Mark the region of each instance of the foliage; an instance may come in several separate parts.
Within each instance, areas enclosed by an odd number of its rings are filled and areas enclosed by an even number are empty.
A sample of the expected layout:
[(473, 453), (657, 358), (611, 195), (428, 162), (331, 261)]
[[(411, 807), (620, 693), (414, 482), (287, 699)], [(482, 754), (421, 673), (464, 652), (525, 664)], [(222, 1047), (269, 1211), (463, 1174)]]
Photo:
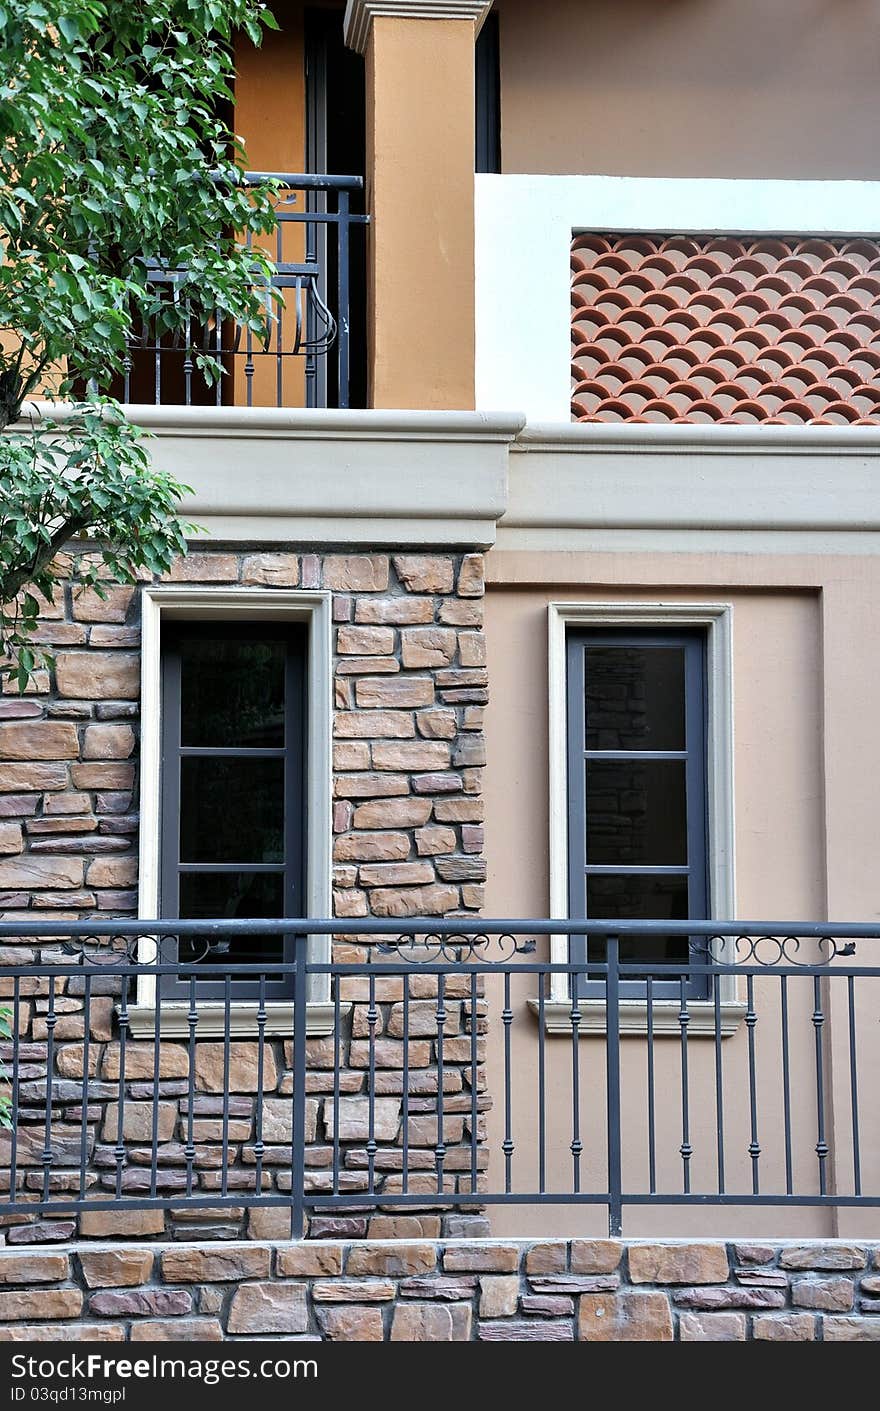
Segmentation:
[[(152, 468), (137, 434), (108, 402), (140, 320), (186, 347), (190, 328), (229, 318), (263, 337), (273, 312), (266, 288), (271, 267), (259, 248), (245, 249), (246, 238), (272, 228), (272, 188), (242, 185), (243, 154), (223, 115), (232, 109), (233, 37), (241, 29), (255, 42), (272, 19), (259, 0), (148, 0), (0, 0), (0, 433), (0, 648), (12, 656), (14, 672), (28, 676), (36, 659), (28, 644), (35, 617), (34, 586), (50, 598), (57, 578), (52, 562), (59, 547), (76, 533), (101, 541), (104, 569), (128, 579), (141, 568), (160, 572), (184, 544), (175, 516), (181, 486)], [(48, 382), (54, 396), (75, 402), (62, 427), (45, 419), (18, 426), (25, 400), (45, 391)], [(207, 380), (220, 375), (217, 365), (194, 355)], [(149, 278), (158, 269), (172, 276), (162, 281)]]

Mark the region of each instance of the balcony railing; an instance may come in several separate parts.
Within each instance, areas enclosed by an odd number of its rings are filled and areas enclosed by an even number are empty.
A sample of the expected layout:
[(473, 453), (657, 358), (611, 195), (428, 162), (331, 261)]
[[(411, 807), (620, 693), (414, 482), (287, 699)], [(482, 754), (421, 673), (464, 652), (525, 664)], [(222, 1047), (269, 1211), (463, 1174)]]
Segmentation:
[[(265, 289), (265, 303), (272, 316), (268, 336), (263, 340), (218, 313), (206, 323), (189, 320), (180, 333), (158, 335), (152, 321), (142, 319), (130, 343), (119, 395), (124, 402), (187, 405), (349, 407), (352, 381), (352, 339), (353, 285), (362, 292), (362, 248), (353, 246), (353, 237), (370, 219), (353, 208), (363, 190), (362, 177), (252, 172), (245, 174), (248, 185), (269, 179), (277, 184), (274, 233), (260, 239), (261, 247), (275, 264), (270, 286), (280, 294), (278, 301)], [(150, 265), (148, 279), (172, 296), (181, 271)], [(203, 362), (214, 364), (220, 375), (212, 381), (204, 375)]]
[[(308, 1215), (362, 1209), (568, 1205), (605, 1207), (612, 1234), (620, 1232), (624, 1210), (638, 1206), (877, 1207), (880, 1203), (880, 1122), (873, 1096), (877, 1059), (880, 927), (863, 925), (626, 922), (484, 921), (460, 918), (440, 921), (315, 921), (2, 923), (2, 995), (11, 1034), (0, 1050), (12, 1126), (2, 1137), (0, 1215), (38, 1218), (117, 1208), (287, 1207), (292, 1237), (304, 1234)], [(631, 935), (686, 939), (688, 958), (661, 963), (621, 959)], [(553, 979), (566, 985), (564, 1035), (555, 1037), (547, 1024)], [(547, 936), (575, 937), (569, 962), (540, 960)], [(131, 1026), (146, 981), (153, 987), (149, 1038)], [(639, 986), (645, 1031), (626, 1035), (625, 1010)], [(307, 1035), (310, 1008), (323, 983), (323, 1035)], [(602, 1021), (586, 1033), (584, 994), (602, 1003)], [(741, 1021), (733, 1033), (723, 1011), (735, 986)], [(661, 1033), (654, 1014), (672, 1002), (673, 1032)], [(331, 958), (317, 938), (332, 936), (348, 944)], [(243, 993), (252, 1005), (249, 1031), (239, 1027)], [(233, 959), (259, 938), (254, 961)], [(189, 964), (175, 959), (184, 937)], [(288, 958), (268, 960), (274, 943)], [(210, 1002), (198, 987), (210, 978)]]

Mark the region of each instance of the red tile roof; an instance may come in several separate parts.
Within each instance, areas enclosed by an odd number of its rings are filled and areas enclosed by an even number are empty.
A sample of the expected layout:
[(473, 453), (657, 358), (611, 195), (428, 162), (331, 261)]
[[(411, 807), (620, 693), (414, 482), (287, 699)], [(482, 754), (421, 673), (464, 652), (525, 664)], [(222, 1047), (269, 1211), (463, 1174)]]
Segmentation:
[(718, 422), (812, 424), (875, 424), (880, 422), (880, 241), (865, 239), (582, 234), (572, 243), (572, 417), (580, 421)]

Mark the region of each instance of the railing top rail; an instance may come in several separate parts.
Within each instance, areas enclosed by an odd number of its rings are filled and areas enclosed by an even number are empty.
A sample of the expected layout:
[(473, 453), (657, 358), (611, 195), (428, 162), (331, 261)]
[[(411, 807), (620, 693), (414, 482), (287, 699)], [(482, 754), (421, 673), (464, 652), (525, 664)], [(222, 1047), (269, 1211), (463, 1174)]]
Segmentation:
[(248, 171), (244, 173), (245, 184), (255, 184), (266, 181), (276, 181), (284, 184), (292, 189), (311, 190), (362, 190), (364, 186), (364, 177), (353, 175), (317, 174), (313, 173), (295, 173), (279, 171)]
[(67, 921), (0, 921), (0, 937), (18, 938), (155, 936), (340, 935), (414, 936), (429, 937), (455, 936), (564, 935), (608, 937), (626, 935), (797, 938), (880, 939), (880, 924), (838, 922), (743, 920), (734, 922), (708, 921), (590, 920), (554, 918), (415, 918), (385, 919), (301, 918), (232, 920), (134, 919)]

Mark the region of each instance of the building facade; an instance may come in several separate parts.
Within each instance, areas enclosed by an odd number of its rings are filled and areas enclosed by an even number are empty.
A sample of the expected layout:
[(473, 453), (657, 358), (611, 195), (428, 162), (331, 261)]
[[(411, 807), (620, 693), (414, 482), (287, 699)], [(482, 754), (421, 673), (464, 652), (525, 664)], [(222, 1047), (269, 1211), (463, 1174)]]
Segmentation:
[[(77, 545), (62, 600), (46, 605), (39, 637), (57, 658), (26, 693), (0, 695), (0, 919), (13, 1035), (4, 1048), (16, 1123), (5, 1142), (7, 1278), (42, 1287), (1, 1296), (0, 1336), (230, 1336), (445, 1338), (880, 1338), (872, 1213), (880, 1199), (880, 1134), (870, 1108), (876, 1039), (875, 765), (880, 319), (880, 175), (872, 142), (880, 16), (867, 0), (844, 28), (820, 6), (702, 1), (661, 11), (643, 0), (287, 3), (261, 49), (237, 47), (236, 123), (253, 170), (283, 174), (275, 257), (285, 278), (284, 315), (266, 347), (230, 340), (215, 395), (173, 349), (134, 349), (121, 395), (151, 434), (153, 459), (195, 490), (184, 511), (205, 530), (165, 579), (97, 594), (77, 588)], [(189, 1241), (186, 1268), (165, 1243)]]

